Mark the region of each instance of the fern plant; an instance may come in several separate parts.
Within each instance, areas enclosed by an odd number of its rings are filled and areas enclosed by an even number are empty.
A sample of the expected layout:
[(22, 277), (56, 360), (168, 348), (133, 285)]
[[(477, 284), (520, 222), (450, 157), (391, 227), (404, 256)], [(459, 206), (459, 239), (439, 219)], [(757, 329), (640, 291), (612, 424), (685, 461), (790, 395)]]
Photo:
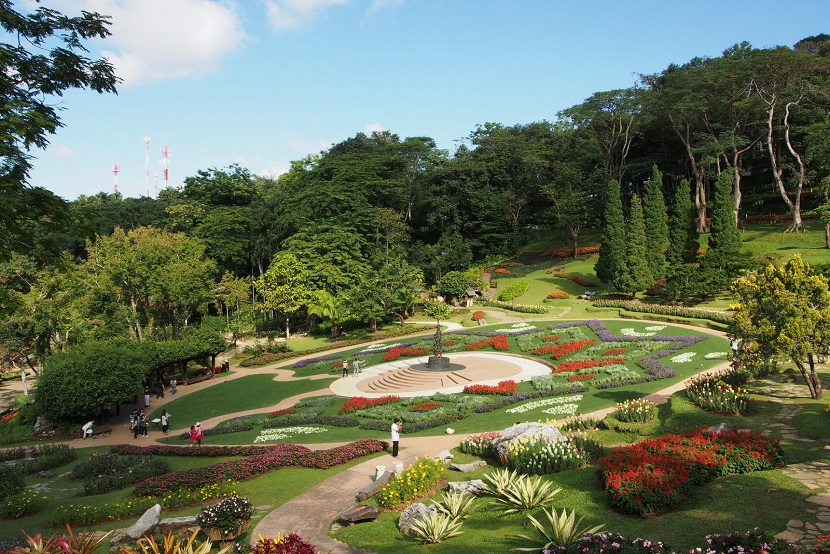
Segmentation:
[(542, 510), (547, 518), (547, 522), (541, 522), (532, 516), (528, 516), (529, 521), (542, 537), (541, 540), (524, 535), (518, 535), (518, 537), (532, 542), (534, 546), (530, 547), (517, 547), (512, 550), (530, 552), (549, 551), (556, 547), (568, 547), (572, 545), (586, 534), (593, 535), (602, 529), (604, 525), (599, 525), (589, 528), (578, 529), (584, 517), (576, 519), (574, 510), (568, 513), (564, 507), (559, 515), (554, 508), (550, 511)]
[(414, 521), (411, 528), (423, 544), (433, 544), (438, 543), (462, 533), (460, 529), (462, 523), (462, 519), (454, 519), (446, 513), (438, 510), (433, 510), (427, 515)]

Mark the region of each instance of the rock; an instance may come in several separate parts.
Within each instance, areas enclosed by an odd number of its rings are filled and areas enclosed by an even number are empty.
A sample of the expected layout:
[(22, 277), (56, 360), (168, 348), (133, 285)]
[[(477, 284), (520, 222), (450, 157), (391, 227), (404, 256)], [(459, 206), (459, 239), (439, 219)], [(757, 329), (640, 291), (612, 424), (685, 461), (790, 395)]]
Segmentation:
[(464, 464), (456, 463), (451, 464), (451, 467), (456, 470), (462, 472), (471, 472), (476, 470), (487, 465), (486, 461), (478, 460), (473, 462)]
[(145, 512), (139, 519), (139, 520), (123, 533), (126, 539), (137, 540), (145, 535), (152, 534), (158, 524), (161, 508), (159, 504), (156, 504)]
[(713, 434), (732, 433), (737, 431), (737, 427), (731, 424), (725, 423), (722, 422), (708, 427), (704, 430), (704, 433), (709, 434)]
[(510, 445), (523, 439), (542, 440), (549, 443), (568, 440), (555, 426), (536, 422), (528, 422), (514, 425), (502, 431), (501, 435), (492, 441), (492, 446), (502, 464), (507, 466), (507, 458)]
[(448, 490), (454, 492), (459, 492), (463, 494), (479, 495), (484, 489), (484, 484), (482, 480), (476, 479), (475, 480), (454, 482), (448, 482), (447, 487)]
[(379, 477), (358, 491), (355, 499), (359, 502), (363, 501), (375, 495), (376, 494), (395, 477), (393, 472), (383, 472)]
[(55, 429), (55, 425), (44, 416), (40, 415), (37, 418), (35, 423), (33, 427), (33, 432), (36, 434), (42, 434), (47, 433)]
[(403, 462), (399, 461), (395, 461), (394, 463), (393, 461), (393, 473), (396, 478), (401, 476), (403, 469), (404, 465)]
[(402, 533), (407, 534), (411, 532), (413, 521), (429, 516), (432, 510), (422, 503), (416, 503), (409, 506), (403, 510), (400, 516), (398, 524), (399, 529)]
[[(119, 546), (123, 541), (124, 543), (124, 538), (125, 538), (123, 533), (114, 533), (111, 538), (110, 540), (110, 544), (114, 547), (115, 547)], [(120, 549), (117, 550), (120, 551)]]
[(445, 450), (441, 452), (436, 456), (447, 463), (454, 458), (454, 456), (449, 450)]
[(38, 472), (38, 477), (45, 478), (51, 478), (55, 475), (53, 471), (49, 470), (46, 470)]
[(380, 511), (378, 507), (362, 504), (355, 504), (340, 514), (339, 519), (349, 524), (356, 523), (362, 521), (373, 521), (377, 519)]
[(181, 516), (183, 517), (167, 518), (161, 519), (158, 523), (157, 530), (158, 532), (164, 535), (171, 532), (177, 535), (181, 534), (189, 536), (198, 526), (196, 520), (196, 516)]

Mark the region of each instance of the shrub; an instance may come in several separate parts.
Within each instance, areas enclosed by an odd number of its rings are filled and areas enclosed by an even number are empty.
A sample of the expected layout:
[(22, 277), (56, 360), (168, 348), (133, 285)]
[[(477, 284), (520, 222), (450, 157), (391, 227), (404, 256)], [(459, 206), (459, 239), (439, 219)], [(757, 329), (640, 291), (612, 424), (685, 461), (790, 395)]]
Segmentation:
[(0, 465), (0, 501), (19, 493), (24, 490), (25, 484), (23, 474), (15, 467), (3, 465)]
[(582, 286), (589, 287), (596, 287), (598, 285), (579, 276), (562, 273), (554, 273), (553, 276), (570, 280)]
[(283, 535), (279, 532), (276, 539), (260, 536), (258, 540), (250, 549), (250, 554), (317, 554), (316, 548), (310, 543), (295, 533)]
[(40, 492), (30, 489), (26, 489), (19, 493), (8, 497), (0, 503), (0, 519), (17, 519), (31, 515), (40, 511), (43, 499), (45, 498)]
[(230, 535), (234, 533), (239, 525), (244, 521), (250, 519), (253, 513), (254, 509), (250, 499), (235, 494), (221, 500), (215, 505), (204, 508), (200, 514), (196, 517), (196, 521), (200, 528), (205, 529), (216, 528), (221, 530), (223, 535)]
[(532, 475), (543, 475), (581, 467), (587, 464), (590, 460), (589, 454), (575, 443), (570, 441), (564, 441), (550, 442), (540, 437), (534, 437), (527, 440), (511, 444), (508, 453), (508, 465), (520, 473)]
[(579, 528), (583, 518), (576, 519), (575, 511), (568, 512), (564, 507), (561, 514), (557, 514), (555, 508), (549, 512), (543, 508), (543, 513), (547, 520), (540, 521), (529, 515), (528, 518), (533, 527), (541, 536), (541, 540), (522, 535), (517, 536), (534, 544), (533, 548), (521, 548), (516, 550), (537, 552), (542, 551), (549, 552), (552, 547), (570, 547), (585, 535), (592, 535), (602, 529), (604, 525), (599, 525), (589, 528)]
[(546, 307), (533, 305), (513, 304), (509, 302), (505, 302), (487, 299), (481, 299), (476, 302), (483, 306), (490, 306), (523, 313), (545, 314), (549, 311)]
[(460, 529), (463, 520), (452, 518), (449, 514), (435, 510), (422, 517), (413, 521), (411, 529), (423, 544), (435, 544), (462, 533)]
[(486, 313), (484, 311), (478, 310), (473, 313), (471, 317), (472, 321), (477, 321), (486, 317)]
[(548, 299), (566, 299), (570, 298), (570, 294), (564, 291), (553, 291), (549, 293), (548, 293), (546, 297)]

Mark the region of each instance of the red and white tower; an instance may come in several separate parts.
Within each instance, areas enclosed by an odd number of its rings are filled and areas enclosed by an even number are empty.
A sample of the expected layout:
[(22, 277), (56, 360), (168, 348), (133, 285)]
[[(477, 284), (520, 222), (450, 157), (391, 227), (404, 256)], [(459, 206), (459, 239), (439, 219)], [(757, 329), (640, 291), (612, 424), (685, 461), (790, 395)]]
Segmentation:
[(119, 166), (116, 162), (114, 165), (113, 163), (112, 171), (114, 176), (113, 187), (114, 193), (118, 194), (118, 176), (120, 172), (120, 170)]
[(150, 197), (150, 145), (151, 137), (145, 135), (144, 139), (145, 146), (145, 181), (147, 193), (147, 197)]
[(169, 185), (169, 177), (168, 170), (170, 161), (169, 160), (169, 149), (166, 145), (162, 147), (162, 158), (161, 163), (163, 171), (163, 183), (164, 189), (167, 189)]

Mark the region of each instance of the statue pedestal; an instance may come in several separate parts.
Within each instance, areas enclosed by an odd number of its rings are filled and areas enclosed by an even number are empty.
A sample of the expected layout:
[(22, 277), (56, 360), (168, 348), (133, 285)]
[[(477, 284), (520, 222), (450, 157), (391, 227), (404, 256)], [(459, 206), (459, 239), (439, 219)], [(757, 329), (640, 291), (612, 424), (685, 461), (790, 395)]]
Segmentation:
[(428, 358), (427, 369), (433, 371), (447, 371), (450, 366), (450, 359), (448, 358), (431, 356)]

